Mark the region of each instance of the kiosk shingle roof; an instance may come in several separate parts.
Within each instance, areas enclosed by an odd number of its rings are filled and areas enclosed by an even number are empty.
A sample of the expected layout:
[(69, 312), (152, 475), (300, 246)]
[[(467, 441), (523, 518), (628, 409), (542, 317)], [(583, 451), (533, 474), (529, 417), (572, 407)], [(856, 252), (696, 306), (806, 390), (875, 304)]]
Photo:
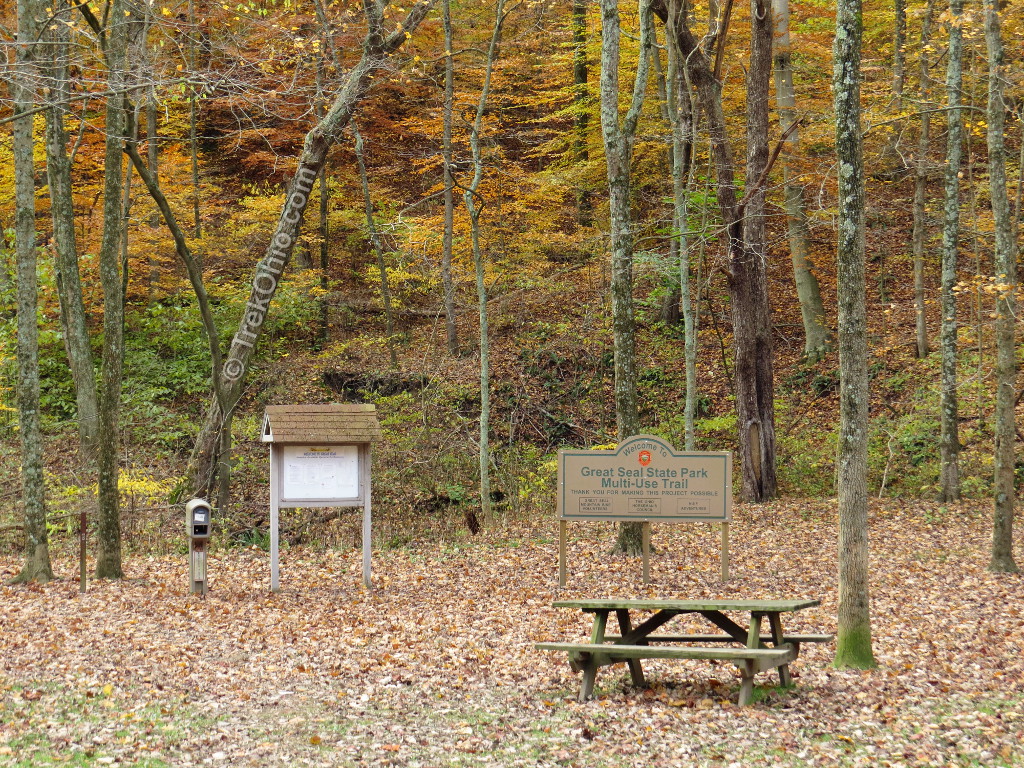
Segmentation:
[(382, 437), (375, 406), (366, 404), (330, 404), (326, 405), (279, 405), (266, 407), (262, 431), (262, 441), (280, 444), (351, 444), (381, 442)]

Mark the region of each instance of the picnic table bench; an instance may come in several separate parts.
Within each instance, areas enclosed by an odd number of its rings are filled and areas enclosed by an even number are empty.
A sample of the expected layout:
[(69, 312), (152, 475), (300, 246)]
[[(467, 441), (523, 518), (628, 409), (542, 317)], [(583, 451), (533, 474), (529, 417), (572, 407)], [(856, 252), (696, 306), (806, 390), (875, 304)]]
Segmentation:
[[(596, 599), (556, 601), (553, 606), (579, 609), (594, 616), (590, 643), (548, 642), (535, 644), (537, 649), (567, 652), (572, 669), (583, 673), (578, 701), (584, 701), (592, 695), (598, 669), (603, 666), (624, 662), (628, 665), (633, 684), (639, 688), (646, 685), (640, 659), (662, 658), (699, 659), (731, 661), (739, 668), (741, 675), (739, 706), (749, 704), (752, 697), (754, 675), (762, 670), (778, 669), (781, 685), (791, 685), (789, 664), (797, 659), (801, 643), (831, 642), (832, 635), (816, 634), (787, 634), (782, 630), (781, 614), (817, 606), (819, 600), (650, 600)], [(720, 629), (722, 634), (652, 634), (677, 615), (698, 614)], [(608, 618), (614, 611), (621, 634), (608, 636), (605, 632)], [(629, 611), (655, 611), (634, 628)], [(725, 614), (727, 611), (751, 614), (747, 628)], [(762, 635), (762, 623), (767, 618), (768, 632)]]

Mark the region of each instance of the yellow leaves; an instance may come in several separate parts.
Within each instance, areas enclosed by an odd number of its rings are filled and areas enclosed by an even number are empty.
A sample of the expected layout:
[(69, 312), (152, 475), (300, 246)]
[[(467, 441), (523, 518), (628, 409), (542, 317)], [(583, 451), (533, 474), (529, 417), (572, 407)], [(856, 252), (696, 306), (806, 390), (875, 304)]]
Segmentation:
[(970, 279), (959, 282), (951, 289), (956, 296), (967, 293), (975, 293), (991, 296), (998, 300), (1005, 300), (1013, 296), (1016, 291), (1016, 285), (1007, 281), (1007, 275), (1001, 274), (997, 276), (989, 276), (977, 275)]

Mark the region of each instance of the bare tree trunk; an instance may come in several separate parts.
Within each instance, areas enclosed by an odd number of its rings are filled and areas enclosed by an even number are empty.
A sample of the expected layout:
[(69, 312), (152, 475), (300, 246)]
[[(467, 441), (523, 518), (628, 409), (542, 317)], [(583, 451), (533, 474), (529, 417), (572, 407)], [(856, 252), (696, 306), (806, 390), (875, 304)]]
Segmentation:
[(373, 206), (364, 158), (362, 137), (354, 120), (351, 124), (355, 140), (355, 155), (362, 188), (365, 214), (369, 236), (376, 255), (380, 277), (382, 300), (384, 306), (388, 349), (392, 368), (398, 369), (398, 362), (394, 337), (395, 331), (389, 282), (383, 248), (373, 215)]
[(794, 174), (788, 158), (799, 152), (799, 137), (796, 125), (796, 104), (789, 35), (789, 0), (772, 0), (775, 25), (775, 44), (774, 67), (776, 98), (782, 131), (786, 137), (786, 149), (782, 157), (785, 206), (794, 279), (801, 311), (805, 336), (804, 357), (810, 361), (817, 361), (827, 353), (830, 345), (830, 332), (827, 326), (819, 285), (810, 255), (809, 236), (803, 188), (799, 181), (799, 174)]
[[(198, 240), (202, 237), (202, 230), (199, 187), (200, 181), (198, 159), (197, 126), (197, 95), (194, 87), (189, 86), (189, 134), (191, 169), (193, 220), (193, 237)], [(190, 72), (194, 72), (196, 66), (194, 37), (196, 28), (194, 0), (188, 0), (188, 17), (190, 28), (187, 38), (186, 51), (188, 67)]]
[[(600, 90), (601, 96), (601, 120), (607, 167), (612, 263), (611, 292), (613, 336), (615, 407), (618, 440), (622, 441), (640, 431), (636, 387), (635, 328), (632, 286), (633, 241), (630, 202), (630, 168), (634, 136), (647, 82), (652, 28), (650, 2), (646, 0), (640, 2), (641, 26), (640, 50), (631, 105), (623, 121), (618, 107), (621, 27), (617, 0), (601, 0), (602, 24), (602, 44)], [(642, 525), (638, 523), (621, 523), (614, 550), (634, 555), (640, 553)]]
[(961, 104), (962, 78), (963, 0), (951, 0), (947, 76), (947, 141), (944, 220), (943, 230), (941, 303), (942, 311), (941, 341), (942, 359), (942, 379), (940, 397), (940, 501), (953, 501), (960, 498), (957, 374), (958, 357), (956, 303), (957, 262), (960, 228), (960, 178), (963, 143)]
[[(674, 198), (673, 210), (672, 232), (668, 242), (667, 268), (662, 276), (664, 293), (661, 304), (659, 315), (660, 322), (668, 326), (679, 324), (681, 317), (681, 306), (680, 269), (678, 264), (680, 257), (681, 234), (685, 244), (685, 235), (677, 224), (677, 203)], [(659, 98), (659, 105), (662, 116), (671, 129), (675, 119), (672, 112), (676, 103), (675, 97), (671, 92), (672, 86), (668, 83), (667, 66), (663, 68), (661, 61), (661, 54), (655, 29), (653, 36), (653, 42), (651, 56)], [(666, 146), (666, 158), (669, 172), (673, 179), (673, 197), (676, 198), (675, 188), (676, 168), (675, 158), (676, 150), (676, 142), (673, 134)]]
[(441, 264), (443, 300), (445, 314), (446, 338), (449, 353), (456, 356), (459, 352), (458, 336), (456, 322), (455, 287), (452, 272), (452, 263), (454, 231), (454, 191), (452, 129), (454, 98), (453, 34), (450, 7), (450, 0), (442, 0), (442, 16), (445, 45), (445, 70), (443, 116), (443, 135), (442, 139), (444, 219), (442, 241), (442, 260)]
[[(589, 160), (588, 142), (589, 120), (590, 115), (587, 110), (590, 100), (587, 90), (589, 69), (587, 55), (587, 14), (588, 4), (586, 0), (573, 0), (572, 7), (573, 77), (573, 103), (575, 110), (574, 132), (574, 149), (575, 161), (582, 164)], [(577, 189), (577, 224), (581, 227), (590, 227), (593, 223), (593, 204), (591, 191), (581, 183)]]
[(19, 0), (17, 4), (17, 43), (14, 76), (11, 83), (14, 107), (13, 135), (12, 139), (15, 177), (15, 232), (17, 263), (17, 352), (18, 374), (17, 394), (21, 453), (22, 498), (25, 536), (25, 557), (22, 569), (12, 583), (34, 582), (45, 583), (53, 578), (48, 546), (42, 435), (40, 425), (40, 385), (38, 343), (38, 302), (33, 133), (34, 82), (38, 73), (35, 66), (39, 8), (33, 0)]
[(929, 345), (926, 314), (924, 266), (925, 241), (927, 236), (926, 215), (926, 201), (929, 145), (930, 141), (929, 85), (931, 80), (929, 55), (931, 31), (935, 0), (928, 0), (924, 13), (919, 50), (920, 64), (920, 99), (922, 107), (921, 124), (915, 167), (915, 182), (913, 204), (913, 219), (912, 242), (917, 347), (917, 356), (922, 359), (929, 354)]
[(864, 247), (864, 177), (860, 111), (860, 62), (862, 33), (861, 0), (838, 0), (834, 49), (833, 93), (837, 123), (836, 146), (839, 169), (839, 222), (837, 256), (837, 276), (839, 313), (838, 334), (841, 386), (838, 468), (839, 537), (839, 600), (835, 665), (841, 667), (869, 668), (875, 666), (871, 642), (869, 580), (867, 483), (868, 382)]
[[(897, 113), (901, 113), (903, 109), (903, 99), (906, 80), (906, 45), (907, 15), (906, 0), (894, 0), (893, 5), (894, 12), (893, 95), (890, 105)], [(894, 160), (898, 159), (899, 145), (902, 129), (902, 120), (890, 135), (882, 152), (882, 162), (888, 162), (890, 158)], [(898, 164), (903, 165), (902, 159)], [(922, 50), (922, 56), (926, 53)]]
[(907, 15), (906, 0), (894, 0), (894, 14), (895, 18), (894, 31), (893, 80), (893, 90), (894, 104), (897, 110), (901, 110), (903, 105), (903, 95), (906, 77), (906, 49)]
[(1004, 56), (998, 0), (985, 0), (985, 34), (989, 71), (987, 117), (987, 136), (990, 189), (995, 231), (995, 274), (998, 286), (996, 332), (997, 355), (996, 380), (994, 511), (990, 570), (1003, 573), (1020, 571), (1013, 557), (1013, 521), (1015, 497), (1015, 397), (1017, 372), (1015, 330), (1015, 292), (1017, 288), (1017, 250), (1010, 210), (1006, 173), (1006, 151), (1004, 139), (1006, 103), (1004, 98), (1005, 80)]
[(679, 266), (679, 288), (681, 309), (684, 325), (684, 360), (686, 383), (686, 392), (684, 406), (684, 448), (689, 451), (695, 449), (695, 416), (697, 397), (696, 361), (697, 357), (697, 317), (691, 295), (690, 274), (691, 250), (688, 235), (689, 217), (687, 196), (691, 187), (695, 108), (692, 91), (686, 76), (686, 67), (679, 50), (676, 28), (680, 14), (686, 12), (685, 4), (670, 0), (667, 7), (666, 26), (668, 115), (672, 129), (673, 151), (673, 221), (678, 244)]
[(361, 58), (345, 78), (325, 115), (306, 136), (295, 174), (286, 190), (284, 206), (269, 245), (256, 267), (252, 290), (224, 364), (221, 377), (226, 411), (215, 397), (210, 403), (184, 477), (175, 494), (179, 497), (186, 490), (205, 497), (215, 481), (220, 431), (224, 421), (229, 418), (241, 395), (245, 377), (280, 278), (290, 259), (313, 186), (327, 158), (328, 149), (339, 139), (368, 88), (373, 75), (387, 66), (388, 59), (412, 34), (432, 7), (434, 0), (414, 4), (399, 28), (389, 34), (384, 33), (382, 9), (370, 0), (366, 0), (364, 7), (368, 25)]
[[(47, 171), (54, 244), (56, 280), (60, 305), (60, 315), (65, 347), (75, 388), (81, 462), (84, 467), (92, 466), (96, 458), (99, 431), (98, 402), (93, 354), (87, 325), (74, 224), (74, 209), (72, 193), (71, 163), (67, 151), (67, 137), (64, 122), (70, 96), (67, 59), (68, 27), (66, 23), (54, 23), (50, 30), (51, 50), (48, 81), (52, 106), (45, 112)], [(61, 0), (56, 7), (57, 18), (66, 22), (71, 11), (67, 0)]]
[[(144, 107), (146, 116), (147, 162), (148, 170), (159, 185), (159, 151), (157, 135), (158, 129), (158, 103), (155, 82), (155, 78), (147, 92)], [(148, 4), (143, 7), (144, 23), (141, 39), (141, 46), (146, 53), (148, 76), (153, 78), (152, 60), (155, 54), (148, 44), (149, 31), (154, 19), (155, 8), (153, 4)], [(151, 252), (148, 257), (149, 265), (149, 273), (147, 277), (147, 297), (150, 304), (155, 300), (160, 274), (159, 264), (155, 258), (155, 254)], [(159, 226), (160, 216), (158, 211), (154, 211), (149, 218), (149, 226)], [(127, 284), (127, 278), (123, 281)], [(127, 237), (125, 243), (127, 247)]]
[[(738, 201), (732, 145), (727, 134), (719, 80), (715, 77), (710, 58), (681, 17), (675, 28), (680, 50), (706, 120), (717, 181), (717, 195), (729, 256), (729, 281), (733, 324), (736, 404), (743, 499), (760, 502), (775, 497), (776, 485), (773, 373), (770, 311), (765, 273), (767, 253), (764, 238), (764, 188), (768, 157), (767, 140), (768, 84), (771, 74), (772, 21), (770, 9), (764, 0), (755, 0), (752, 6), (752, 41), (750, 66), (747, 78), (747, 138), (746, 197)], [(664, 19), (664, 5), (655, 8)]]
[(768, 131), (769, 82), (771, 77), (773, 30), (770, 4), (765, 0), (751, 0), (751, 51), (747, 82), (747, 153), (745, 194), (748, 201), (737, 222), (742, 222), (742, 251), (734, 249), (731, 260), (732, 278), (731, 282), (737, 414), (741, 438), (744, 498), (753, 501), (764, 501), (775, 497), (777, 488), (775, 458), (774, 405), (774, 377), (772, 353), (772, 325), (768, 296), (766, 271), (768, 254), (765, 233), (765, 179), (769, 155)]
[(106, 110), (105, 131), (103, 231), (99, 254), (99, 271), (104, 300), (102, 367), (98, 392), (99, 408), (99, 445), (97, 454), (99, 497), (99, 511), (95, 576), (99, 578), (122, 578), (118, 466), (120, 441), (118, 423), (123, 375), (124, 305), (120, 264), (120, 247), (123, 235), (122, 197), (123, 185), (122, 154), (127, 131), (127, 118), (124, 99), (117, 95), (124, 92), (127, 83), (126, 54), (129, 21), (124, 0), (112, 0), (108, 19), (106, 53), (109, 93)]
[[(329, 212), (330, 190), (327, 174), (327, 162), (320, 170), (318, 184), (320, 194), (319, 199), (319, 232), (320, 236), (319, 263), (319, 282), (321, 290), (319, 301), (319, 323), (316, 347), (321, 350), (326, 347), (329, 336), (329, 281), (328, 274), (330, 248)], [(315, 112), (318, 120), (323, 118), (325, 111), (324, 98), (325, 58), (323, 54), (317, 60), (317, 100)], [(315, 4), (322, 29), (323, 50), (336, 53), (330, 37), (326, 13), (320, 1)]]
[(473, 178), (464, 193), (464, 200), (471, 219), (471, 236), (478, 301), (479, 328), (481, 406), (479, 429), (479, 461), (481, 508), (484, 526), (493, 525), (493, 516), (490, 483), (490, 454), (489, 431), (490, 409), (490, 367), (487, 301), (487, 292), (484, 277), (484, 257), (480, 242), (480, 218), (484, 202), (479, 193), (484, 168), (480, 136), (490, 91), (492, 73), (505, 16), (505, 0), (498, 0), (494, 27), (487, 53), (484, 80), (474, 120), (470, 127), (470, 141), (474, 171)]

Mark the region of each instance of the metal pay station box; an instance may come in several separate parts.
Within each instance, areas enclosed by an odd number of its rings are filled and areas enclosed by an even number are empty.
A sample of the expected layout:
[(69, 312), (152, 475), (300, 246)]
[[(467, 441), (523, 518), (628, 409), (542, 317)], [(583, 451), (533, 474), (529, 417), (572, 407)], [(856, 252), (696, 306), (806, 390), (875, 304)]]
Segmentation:
[(186, 532), (189, 539), (189, 557), (190, 593), (205, 595), (208, 590), (206, 559), (206, 551), (211, 532), (212, 520), (212, 509), (208, 502), (202, 499), (193, 499), (186, 504)]

